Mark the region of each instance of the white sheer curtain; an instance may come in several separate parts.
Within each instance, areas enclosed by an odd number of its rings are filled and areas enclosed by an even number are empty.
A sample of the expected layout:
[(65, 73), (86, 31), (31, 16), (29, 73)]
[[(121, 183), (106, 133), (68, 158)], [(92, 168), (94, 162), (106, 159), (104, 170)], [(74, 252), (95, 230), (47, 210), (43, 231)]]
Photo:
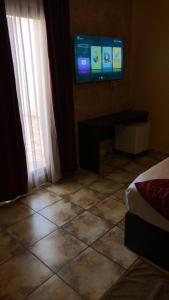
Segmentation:
[(46, 30), (42, 0), (6, 0), (6, 7), (8, 26), (13, 59), (18, 98), (23, 131), (26, 149), (29, 180), (29, 187), (37, 186), (47, 181), (56, 182), (60, 177), (60, 166), (57, 139), (57, 135), (54, 120), (51, 91), (48, 56)]

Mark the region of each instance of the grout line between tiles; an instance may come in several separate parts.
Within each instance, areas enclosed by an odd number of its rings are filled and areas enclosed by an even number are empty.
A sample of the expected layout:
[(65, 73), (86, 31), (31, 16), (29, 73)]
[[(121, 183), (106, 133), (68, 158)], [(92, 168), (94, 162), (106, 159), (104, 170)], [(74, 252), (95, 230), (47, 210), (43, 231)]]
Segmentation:
[(99, 251), (100, 250), (93, 248), (95, 247), (90, 246), (90, 248), (97, 252), (99, 254), (103, 256), (107, 259), (114, 263), (115, 264), (119, 266), (124, 270), (125, 270), (129, 269), (123, 266), (118, 262), (109, 257), (103, 253)]
[(22, 219), (19, 220), (15, 222), (10, 224), (11, 225), (5, 225), (3, 226), (2, 224), (2, 231), (3, 231), (12, 226), (16, 225), (21, 222), (22, 222), (27, 219), (36, 214), (36, 212), (35, 211), (31, 209), (33, 212), (32, 214), (26, 216)]
[[(81, 294), (80, 294), (78, 290), (77, 290), (73, 287), (66, 281), (58, 274), (56, 274), (60, 280), (61, 280), (68, 286), (72, 289), (81, 297), (83, 298), (81, 299), (85, 299), (88, 300)], [(56, 300), (57, 300), (57, 299), (56, 298)], [(59, 300), (59, 299), (58, 298), (58, 300)]]
[(53, 223), (55, 222), (49, 219), (45, 216), (39, 213), (41, 212), (38, 212), (39, 215), (43, 217), (47, 220), (49, 221), (59, 228), (61, 228), (73, 220), (78, 216), (82, 214), (85, 210), (86, 209), (83, 209), (80, 207), (81, 210), (74, 216), (71, 218), (70, 219), (70, 220), (66, 222), (62, 225), (60, 226), (55, 223)]
[[(40, 209), (36, 210), (34, 209), (30, 206), (28, 205), (30, 204), (24, 203), (27, 207), (32, 209), (35, 213), (37, 213), (42, 210), (46, 208), (51, 206), (52, 205), (60, 201), (61, 200), (65, 199), (59, 196), (61, 198), (51, 203)], [(48, 193), (50, 193), (49, 191)], [(55, 195), (56, 197), (56, 194)]]
[[(56, 271), (55, 271), (42, 260), (34, 253), (29, 249), (25, 249), (27, 250), (42, 263), (54, 274), (51, 277), (55, 275), (59, 277), (63, 282), (77, 293), (82, 297), (83, 297), (77, 290), (68, 283), (61, 277), (58, 275), (58, 271), (59, 273), (61, 269), (76, 258), (86, 250), (88, 249), (88, 246), (86, 245), (87, 247), (85, 248), (77, 254), (77, 255), (70, 259), (61, 267)], [(36, 287), (35, 291), (37, 289)], [(47, 280), (44, 282), (45, 283)]]
[[(52, 275), (27, 295), (23, 298), (26, 299), (30, 295), (36, 290), (42, 286), (42, 285), (56, 274), (66, 285), (71, 287), (78, 295), (85, 299), (81, 294), (70, 285), (61, 277), (57, 274), (62, 268), (72, 261), (77, 257), (83, 252), (90, 248), (102, 255), (106, 257), (109, 260), (117, 264), (119, 264), (102, 253), (93, 247), (94, 243), (98, 240), (100, 239), (110, 231), (111, 231), (114, 226), (118, 226), (122, 220), (121, 220), (117, 223), (112, 225), (112, 227), (105, 232), (100, 236), (92, 243), (89, 245), (86, 244), (86, 248), (79, 252), (76, 256), (71, 259), (66, 263), (56, 272), (55, 272), (47, 265), (37, 256), (33, 253), (31, 251), (28, 247), (32, 247), (33, 246), (41, 240), (58, 230), (62, 230), (71, 235), (77, 239), (85, 244), (84, 241), (81, 240), (77, 237), (71, 233), (65, 230), (64, 227), (86, 211), (88, 211), (94, 215), (95, 215), (106, 222), (107, 222), (105, 219), (97, 215), (90, 211), (91, 208), (95, 206), (99, 203), (107, 198), (111, 197), (111, 195), (115, 193), (119, 190), (123, 188), (122, 187), (117, 190), (113, 191), (112, 194), (108, 195), (103, 193), (100, 193), (105, 195), (105, 198), (102, 199), (95, 203), (94, 205), (87, 209), (82, 208), (82, 211), (80, 212), (70, 220), (68, 222), (61, 226), (56, 225), (56, 224), (49, 219), (39, 213), (42, 209), (37, 211), (36, 211), (26, 204), (21, 201), (21, 204), (27, 208), (32, 209), (33, 213), (16, 222), (11, 224), (4, 227), (2, 227), (2, 232), (4, 232), (7, 234), (20, 245), (23, 249), (24, 250), (29, 253), (35, 257), (52, 272)], [(28, 218), (36, 214), (39, 215), (55, 225), (57, 227), (53, 231), (48, 234), (44, 236), (39, 240), (29, 246), (25, 246), (12, 235), (7, 231), (7, 228), (17, 224), (18, 223), (22, 222)], [(68, 195), (72, 195), (77, 192), (81, 190), (83, 188), (87, 188), (93, 191), (93, 190), (99, 192), (89, 187), (92, 183), (99, 181), (98, 180), (94, 180), (87, 185), (83, 184), (80, 183), (81, 187), (75, 191), (70, 193), (66, 195), (59, 195), (55, 192), (51, 191), (44, 187), (39, 190), (41, 190), (58, 196), (62, 198), (44, 207), (43, 209), (52, 205), (56, 203), (61, 200), (65, 199)], [(0, 264), (1, 265), (12, 259), (14, 257), (18, 255), (19, 254), (15, 254)], [(126, 269), (122, 266), (120, 264), (118, 265), (122, 267), (126, 271), (130, 269), (135, 262), (140, 258), (138, 257), (130, 266), (130, 267)], [(99, 175), (99, 179), (100, 178), (108, 179), (116, 183), (118, 182), (116, 182), (104, 175)], [(126, 166), (131, 163), (129, 162), (125, 164), (125, 168)], [(78, 205), (80, 208), (82, 207)], [(118, 168), (117, 165), (116, 168)], [(72, 203), (70, 200), (69, 201)]]
[[(62, 197), (60, 198), (65, 198), (65, 197), (74, 193), (78, 191), (83, 188), (83, 185), (79, 183), (80, 187), (76, 190), (68, 193), (66, 194), (60, 194), (54, 191), (51, 191), (45, 188), (42, 189), (44, 190), (51, 193), (56, 194), (56, 195)], [(49, 187), (52, 185), (56, 185), (57, 187), (57, 183), (55, 184), (50, 184)], [(77, 183), (76, 181), (75, 183)]]
[(38, 286), (35, 288), (23, 298), (21, 299), (24, 300), (26, 299), (30, 296), (43, 285), (54, 276), (56, 275), (54, 274), (52, 274), (48, 279), (43, 282)]

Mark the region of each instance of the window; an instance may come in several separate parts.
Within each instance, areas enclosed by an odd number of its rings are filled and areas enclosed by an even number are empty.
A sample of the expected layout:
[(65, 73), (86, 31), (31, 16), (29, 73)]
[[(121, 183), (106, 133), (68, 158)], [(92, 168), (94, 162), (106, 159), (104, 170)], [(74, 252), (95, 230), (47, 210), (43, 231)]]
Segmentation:
[[(24, 11), (19, 11), (19, 6), (12, 7), (9, 3), (9, 14), (7, 4), (7, 18), (11, 45), (14, 67), (17, 91), (22, 125), (25, 143), (27, 158), (27, 163), (30, 186), (37, 185), (49, 180), (55, 181), (58, 179), (60, 169), (58, 155), (56, 129), (55, 130), (52, 102), (50, 80), (48, 58), (47, 48), (46, 29), (42, 6), (37, 9), (30, 12), (30, 6), (26, 13), (26, 7)], [(32, 7), (36, 4), (35, 1)]]

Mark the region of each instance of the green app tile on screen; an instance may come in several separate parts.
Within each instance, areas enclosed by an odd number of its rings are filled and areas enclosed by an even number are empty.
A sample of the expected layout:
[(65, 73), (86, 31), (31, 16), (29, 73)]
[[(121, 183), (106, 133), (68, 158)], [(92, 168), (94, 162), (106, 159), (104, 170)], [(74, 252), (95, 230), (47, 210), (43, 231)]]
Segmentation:
[(122, 48), (120, 47), (113, 47), (113, 69), (121, 69), (122, 67)]
[(91, 46), (91, 66), (92, 70), (97, 70), (101, 69), (102, 65), (101, 54), (101, 46)]

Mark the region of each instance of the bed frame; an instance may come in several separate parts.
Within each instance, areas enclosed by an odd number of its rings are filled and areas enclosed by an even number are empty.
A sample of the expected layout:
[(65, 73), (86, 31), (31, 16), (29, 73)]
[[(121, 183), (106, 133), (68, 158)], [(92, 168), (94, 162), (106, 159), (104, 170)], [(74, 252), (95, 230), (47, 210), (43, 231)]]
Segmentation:
[(125, 218), (125, 245), (131, 250), (144, 257), (154, 263), (158, 265), (168, 271), (169, 271), (169, 233), (145, 221), (139, 217), (127, 211)]

